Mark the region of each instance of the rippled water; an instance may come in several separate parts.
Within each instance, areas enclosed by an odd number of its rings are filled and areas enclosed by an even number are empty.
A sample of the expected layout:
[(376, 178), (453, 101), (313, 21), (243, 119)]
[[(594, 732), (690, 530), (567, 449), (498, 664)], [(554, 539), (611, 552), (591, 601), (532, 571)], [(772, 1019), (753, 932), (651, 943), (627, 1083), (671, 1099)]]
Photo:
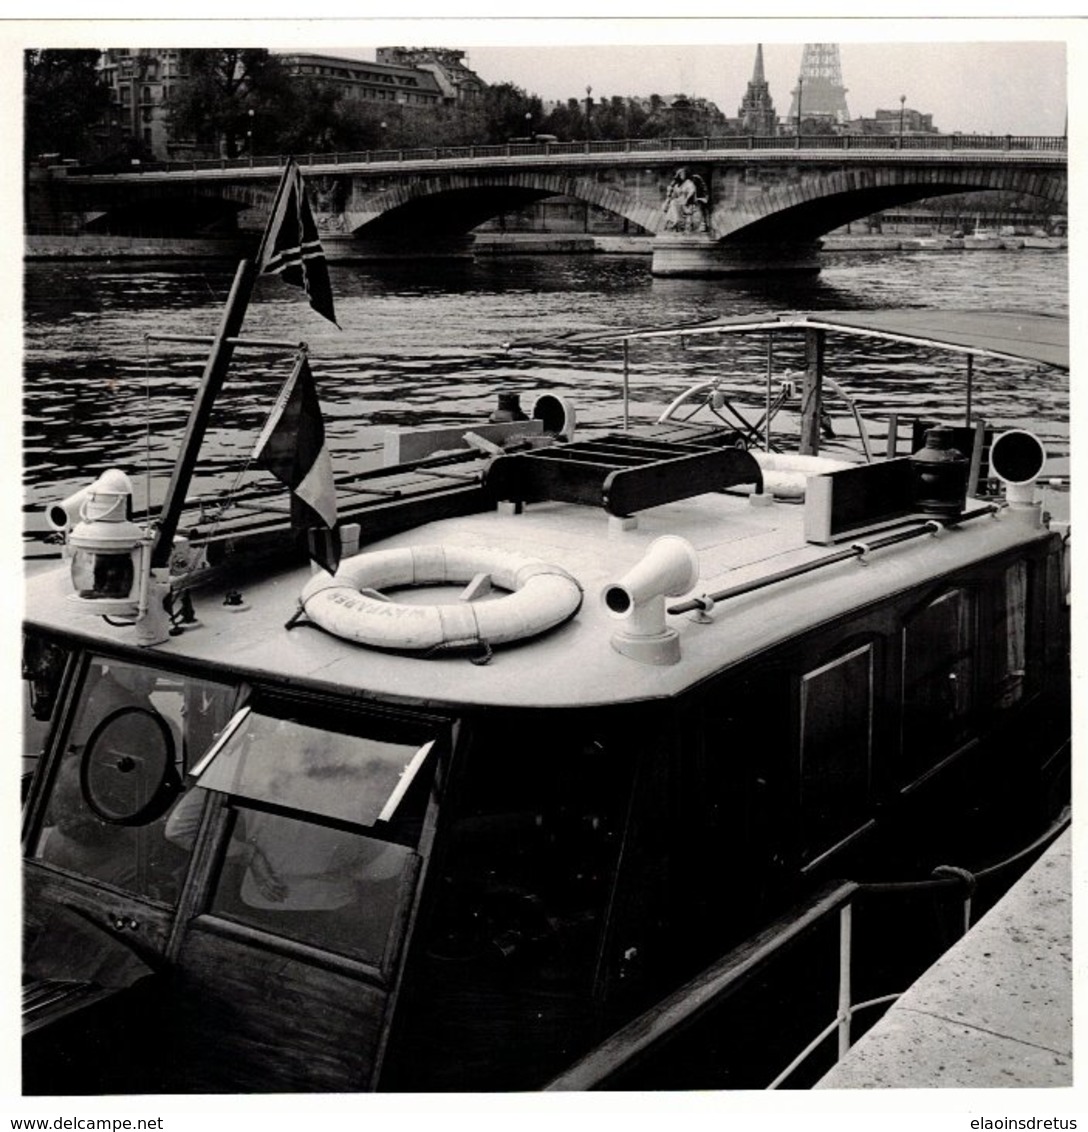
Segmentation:
[[(575, 403), (580, 423), (615, 425), (621, 420), (622, 350), (617, 342), (572, 349), (561, 341), (568, 332), (689, 321), (761, 311), (926, 306), (1068, 313), (1067, 260), (1065, 252), (915, 252), (827, 253), (823, 272), (815, 279), (748, 283), (652, 278), (643, 256), (531, 256), (438, 264), (335, 265), (332, 269), (340, 331), (312, 313), (297, 291), (274, 279), (260, 280), (243, 329), (244, 336), (308, 341), (337, 473), (373, 463), (383, 429), (396, 424), (486, 419), (499, 390), (519, 390), (527, 404), (540, 389), (556, 390)], [(25, 472), (27, 509), (34, 512), (115, 464), (133, 472), (141, 507), (149, 467), (153, 502), (161, 500), (207, 348), (146, 343), (146, 334), (213, 334), (235, 271), (226, 263), (68, 262), (27, 264), (25, 283)], [(867, 417), (884, 420), (889, 411), (961, 419), (966, 362), (939, 353), (928, 356), (896, 344), (839, 339), (829, 351), (829, 373), (855, 397)], [(198, 490), (225, 487), (248, 456), (272, 399), (290, 369), (290, 357), (274, 350), (239, 350), (203, 452)], [(975, 363), (975, 411), (997, 427), (1030, 426), (1042, 436), (1051, 456), (1051, 475), (1067, 470), (1069, 434), (1068, 377), (1009, 363), (982, 360)], [(765, 343), (752, 337), (709, 350), (676, 343), (633, 343), (630, 358), (633, 420), (652, 420), (672, 396), (691, 383), (724, 374), (751, 377), (755, 404), (766, 366)], [(799, 352), (776, 348), (775, 372), (804, 368)], [(539, 344), (532, 350), (506, 350), (503, 344), (528, 338)]]

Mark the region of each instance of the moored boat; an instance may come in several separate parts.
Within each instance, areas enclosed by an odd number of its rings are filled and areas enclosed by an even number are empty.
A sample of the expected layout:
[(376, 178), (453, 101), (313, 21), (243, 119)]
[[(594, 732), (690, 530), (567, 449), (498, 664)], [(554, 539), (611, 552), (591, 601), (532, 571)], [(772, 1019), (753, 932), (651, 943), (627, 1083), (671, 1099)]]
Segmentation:
[(969, 250), (998, 250), (1003, 248), (1005, 244), (1003, 239), (997, 230), (977, 226), (973, 231), (964, 235), (963, 240), (963, 248)]
[[(295, 535), (282, 514), (188, 522), (185, 450), (162, 513), (133, 520), (130, 484), (115, 470), (51, 511), (70, 557), (29, 579), (26, 622), (26, 1092), (470, 1091), (553, 1087), (752, 1087), (771, 1056), (806, 1044), (791, 1020), (757, 1043), (746, 1029), (712, 1076), (674, 1051), (706, 1004), (749, 994), (744, 958), (842, 908), (832, 882), (931, 884), (946, 892), (1055, 829), (1068, 799), (1068, 526), (1043, 513), (1041, 444), (1019, 428), (994, 437), (975, 419), (915, 422), (900, 455), (897, 424), (878, 458), (856, 405), (857, 451), (827, 456), (825, 352), (854, 334), (1068, 369), (1065, 323), (1059, 319), (914, 311), (769, 316), (615, 334), (624, 344), (670, 335), (775, 335), (806, 346), (796, 451), (784, 451), (778, 391), (768, 372), (763, 413), (747, 417), (717, 379), (697, 384), (642, 430), (580, 431), (567, 400), (544, 394), (525, 413), (506, 395), (495, 420), (399, 431), (385, 467), (355, 476), (353, 503), (338, 497), (335, 530)], [(197, 444), (208, 391), (225, 376), (215, 354), (239, 335), (241, 313), (227, 309), (185, 443)], [(809, 985), (810, 971), (781, 973), (776, 995)], [(289, 481), (315, 508), (317, 472)]]
[(1063, 237), (1055, 235), (1033, 233), (1022, 237), (1022, 245), (1024, 249), (1037, 250), (1061, 250), (1067, 248), (1067, 240)]

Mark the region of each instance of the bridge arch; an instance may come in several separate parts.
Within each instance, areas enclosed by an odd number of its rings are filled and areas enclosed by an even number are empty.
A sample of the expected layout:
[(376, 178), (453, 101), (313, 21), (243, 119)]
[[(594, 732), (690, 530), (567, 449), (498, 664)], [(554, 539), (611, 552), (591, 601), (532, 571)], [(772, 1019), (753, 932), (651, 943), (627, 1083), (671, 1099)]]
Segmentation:
[(728, 201), (713, 210), (710, 225), (712, 235), (731, 243), (768, 242), (808, 243), (841, 226), (880, 211), (928, 198), (974, 191), (998, 190), (1040, 197), (1060, 208), (1066, 204), (1067, 186), (1065, 171), (1043, 172), (1013, 168), (967, 168), (952, 164), (945, 166), (917, 168), (882, 165), (839, 169), (770, 187), (758, 197), (738, 204)]
[(658, 212), (622, 185), (603, 182), (590, 177), (549, 170), (493, 171), (486, 173), (458, 174), (424, 177), (400, 183), (347, 205), (344, 212), (347, 229), (358, 237), (379, 239), (394, 235), (403, 239), (406, 227), (422, 237), (463, 234), (491, 218), (550, 197), (563, 196), (573, 198), (618, 215), (653, 234), (660, 221)]

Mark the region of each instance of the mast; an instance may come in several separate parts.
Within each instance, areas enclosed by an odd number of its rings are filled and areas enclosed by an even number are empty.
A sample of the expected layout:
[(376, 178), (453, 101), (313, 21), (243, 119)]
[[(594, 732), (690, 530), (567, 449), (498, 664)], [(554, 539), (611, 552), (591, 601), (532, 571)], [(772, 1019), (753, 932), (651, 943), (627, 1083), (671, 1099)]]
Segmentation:
[(159, 521), (159, 529), (151, 561), (152, 568), (161, 568), (168, 564), (180, 516), (184, 506), (199, 452), (215, 401), (223, 385), (234, 351), (234, 343), (243, 322), (255, 283), (256, 271), (252, 261), (243, 259), (238, 266), (221, 322), (208, 355), (200, 386), (191, 411), (182, 440), (179, 455), (172, 472)]
[(820, 439), (820, 419), (822, 408), (822, 388), (826, 339), (826, 331), (818, 328), (808, 328), (805, 332), (805, 350), (806, 366), (802, 389), (802, 414), (799, 453), (805, 455), (818, 455)]

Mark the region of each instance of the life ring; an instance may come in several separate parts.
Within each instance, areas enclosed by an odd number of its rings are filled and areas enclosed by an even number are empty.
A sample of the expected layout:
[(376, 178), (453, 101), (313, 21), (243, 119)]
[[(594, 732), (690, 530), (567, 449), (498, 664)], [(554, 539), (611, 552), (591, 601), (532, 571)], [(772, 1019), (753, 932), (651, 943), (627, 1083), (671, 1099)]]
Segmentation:
[[(476, 644), (497, 645), (538, 635), (574, 616), (581, 604), (583, 591), (576, 579), (560, 568), (513, 551), (477, 546), (426, 545), (363, 553), (342, 562), (334, 575), (318, 574), (307, 583), (300, 597), (303, 610), (309, 619), (336, 636), (372, 647), (414, 652)], [(464, 601), (434, 605), (400, 603), (384, 598), (381, 588), (419, 585), (466, 584), (486, 574), (496, 588), (510, 592), (491, 601)]]
[(852, 466), (849, 462), (831, 458), (793, 453), (771, 453), (750, 449), (750, 453), (763, 470), (764, 491), (780, 498), (805, 499), (808, 477), (844, 469)]

